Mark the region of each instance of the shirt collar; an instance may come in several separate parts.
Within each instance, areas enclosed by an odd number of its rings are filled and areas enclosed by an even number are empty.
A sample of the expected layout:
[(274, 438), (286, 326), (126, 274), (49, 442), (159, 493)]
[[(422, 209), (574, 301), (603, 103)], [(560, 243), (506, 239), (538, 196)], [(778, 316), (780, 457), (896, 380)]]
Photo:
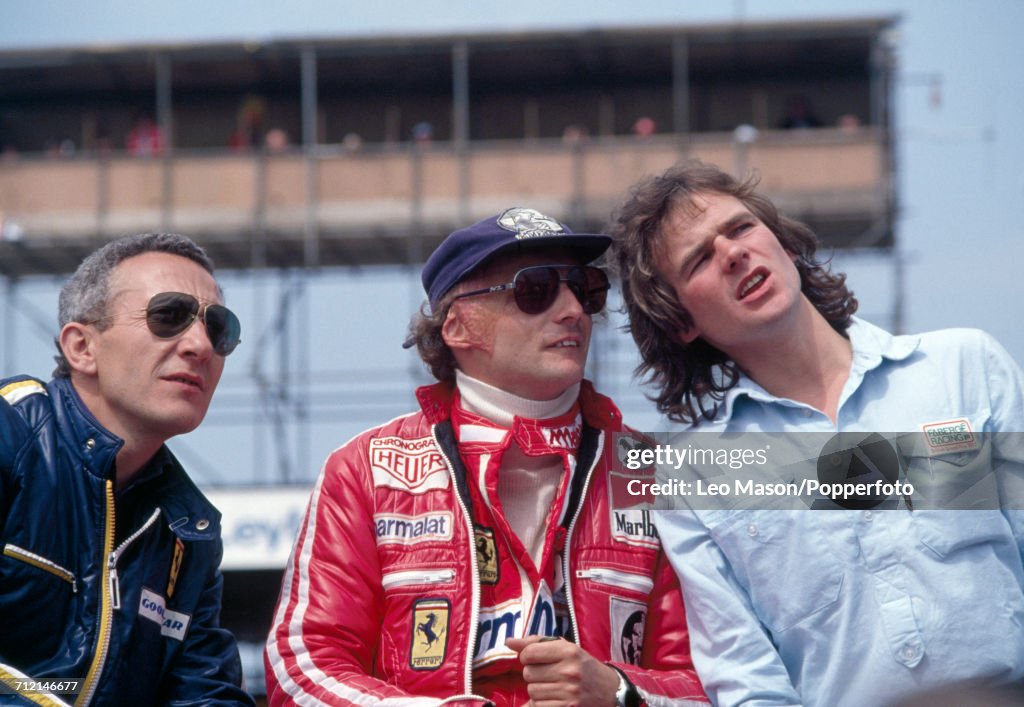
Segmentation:
[[(920, 335), (894, 335), (858, 317), (853, 317), (847, 333), (852, 349), (852, 361), (850, 374), (846, 387), (848, 394), (852, 394), (860, 384), (866, 374), (880, 365), (883, 360), (900, 361), (910, 356), (920, 345)], [(759, 402), (777, 402), (781, 400), (767, 391), (742, 371), (737, 384), (726, 392), (726, 396), (715, 417), (715, 422), (726, 422), (732, 418), (735, 402), (742, 395)]]

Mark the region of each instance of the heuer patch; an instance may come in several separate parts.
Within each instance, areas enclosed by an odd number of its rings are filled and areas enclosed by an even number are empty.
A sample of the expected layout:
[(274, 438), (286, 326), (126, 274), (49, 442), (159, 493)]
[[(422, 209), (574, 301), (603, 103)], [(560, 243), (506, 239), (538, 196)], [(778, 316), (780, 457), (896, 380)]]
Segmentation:
[(154, 622), (161, 626), (161, 634), (179, 641), (184, 639), (191, 619), (191, 615), (166, 609), (166, 600), (158, 594), (143, 586), (142, 590), (139, 609), (139, 616)]
[(475, 527), (475, 546), (480, 579), (480, 583), (492, 585), (497, 583), (499, 576), (499, 566), (497, 549), (494, 532), (491, 528)]
[(376, 536), (378, 544), (390, 544), (411, 545), (428, 541), (446, 541), (452, 538), (453, 515), (449, 512), (438, 512), (419, 515), (385, 514), (377, 514), (374, 518)]
[(933, 455), (939, 455), (956, 452), (971, 451), (979, 449), (979, 442), (972, 430), (968, 419), (964, 418), (924, 424), (921, 427), (929, 453)]
[(617, 597), (610, 597), (610, 617), (611, 639), (610, 653), (612, 661), (635, 665), (641, 665), (643, 641), (647, 608), (645, 604)]
[(410, 667), (415, 670), (436, 670), (444, 663), (448, 638), (450, 615), (450, 602), (445, 599), (423, 599), (416, 602), (413, 607), (412, 628), (412, 639), (410, 651)]
[(437, 449), (431, 436), (414, 439), (407, 439), (399, 437), (372, 438), (369, 443), (369, 458), (374, 480), (375, 486), (385, 486), (417, 494), (434, 489), (448, 489), (450, 482), (443, 456)]

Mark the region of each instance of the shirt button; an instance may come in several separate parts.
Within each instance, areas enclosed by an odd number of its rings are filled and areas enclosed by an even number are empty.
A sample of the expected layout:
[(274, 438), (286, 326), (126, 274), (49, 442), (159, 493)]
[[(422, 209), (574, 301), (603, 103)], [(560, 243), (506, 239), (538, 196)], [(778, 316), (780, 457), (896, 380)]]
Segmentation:
[(918, 657), (919, 651), (918, 647), (909, 644), (902, 647), (901, 654), (904, 660), (911, 661)]
[(754, 522), (747, 525), (747, 532), (748, 536), (753, 537), (757, 536), (759, 531), (757, 526)]
[(863, 513), (863, 518), (867, 521), (871, 521), (873, 517), (873, 513), (869, 510), (865, 510)]

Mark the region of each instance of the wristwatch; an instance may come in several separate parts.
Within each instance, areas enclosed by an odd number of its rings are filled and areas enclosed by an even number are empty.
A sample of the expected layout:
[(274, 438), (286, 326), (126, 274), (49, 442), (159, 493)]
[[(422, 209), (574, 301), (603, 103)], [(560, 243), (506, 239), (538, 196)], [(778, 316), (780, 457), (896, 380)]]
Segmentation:
[(615, 695), (616, 707), (641, 707), (643, 703), (636, 688), (620, 670), (614, 668), (619, 676), (619, 683)]

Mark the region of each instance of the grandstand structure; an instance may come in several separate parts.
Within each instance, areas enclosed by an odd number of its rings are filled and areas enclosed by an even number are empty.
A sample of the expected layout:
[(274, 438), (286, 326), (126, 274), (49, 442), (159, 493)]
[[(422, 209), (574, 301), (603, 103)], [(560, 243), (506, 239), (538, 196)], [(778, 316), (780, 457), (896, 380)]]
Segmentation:
[[(417, 266), (447, 232), (512, 205), (531, 205), (582, 230), (603, 228), (631, 183), (689, 156), (707, 160), (742, 176), (757, 171), (764, 191), (788, 214), (811, 225), (828, 247), (885, 251), (893, 248), (898, 204), (893, 91), (896, 69), (892, 36), (897, 16), (812, 21), (503, 32), (437, 36), (314, 37), (195, 45), (91, 46), (0, 52), (0, 274), (6, 288), (5, 307), (20, 307), (19, 288), (34, 278), (68, 274), (88, 251), (119, 234), (170, 229), (191, 235), (211, 253), (220, 271), (258, 271), (280, 284), (268, 309), (283, 313), (311, 306), (301, 293), (310, 276), (390, 265)], [(314, 385), (302, 371), (304, 337), (280, 335), (265, 365), (253, 365), (250, 385), (260, 390), (243, 405), (261, 405), (273, 445), (290, 444), (280, 426), (308, 424), (309, 411), (295, 406), (295, 389)], [(268, 617), (281, 560), (268, 567), (242, 565), (226, 589), (258, 605), (254, 615)], [(148, 113), (161, 136), (160, 148), (141, 155), (124, 147), (135, 123)], [(296, 481), (287, 460), (301, 457), (282, 447), (269, 456), (285, 465), (270, 481)], [(256, 642), (263, 627), (226, 611), (244, 641)], [(3, 318), (25, 328), (36, 314), (23, 312)], [(596, 357), (615, 355), (614, 344), (597, 344)], [(803, 103), (803, 119), (793, 126), (791, 107)]]

